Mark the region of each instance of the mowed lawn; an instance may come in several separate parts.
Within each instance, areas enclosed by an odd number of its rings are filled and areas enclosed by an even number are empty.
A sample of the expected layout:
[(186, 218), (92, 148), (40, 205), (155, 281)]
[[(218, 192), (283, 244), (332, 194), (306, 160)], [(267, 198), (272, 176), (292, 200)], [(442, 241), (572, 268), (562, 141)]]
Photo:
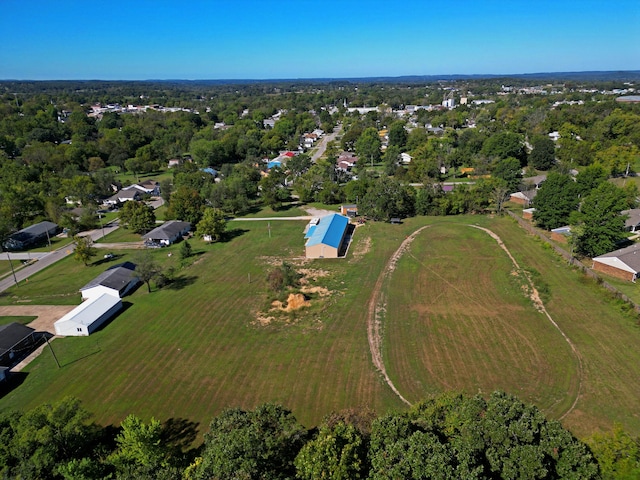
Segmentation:
[[(400, 402), (383, 383), (371, 363), (366, 332), (366, 305), (372, 288), (386, 260), (415, 225), (391, 226), (383, 224), (367, 225), (358, 229), (348, 259), (309, 262), (305, 268), (323, 270), (326, 274), (320, 281), (333, 292), (330, 297), (313, 305), (308, 313), (302, 312), (269, 325), (259, 325), (256, 313), (268, 304), (266, 276), (268, 270), (283, 259), (294, 261), (303, 254), (303, 221), (271, 221), (271, 239), (265, 222), (233, 222), (229, 227), (235, 229), (228, 242), (206, 246), (199, 242), (192, 242), (198, 254), (193, 265), (178, 271), (180, 278), (173, 286), (148, 293), (144, 286), (125, 299), (128, 308), (91, 337), (58, 339), (51, 343), (63, 367), (58, 369), (50, 355), (44, 353), (28, 367), (24, 383), (0, 400), (0, 409), (27, 408), (68, 395), (78, 396), (101, 424), (118, 423), (129, 413), (161, 419), (182, 418), (201, 424), (200, 431), (206, 431), (208, 422), (225, 407), (236, 406), (251, 408), (263, 402), (278, 402), (292, 409), (299, 420), (309, 426), (318, 424), (326, 414), (342, 408), (368, 406), (381, 412), (402, 407)], [(167, 249), (159, 249), (153, 253), (166, 257)], [(57, 273), (49, 272), (50, 276), (63, 275), (64, 264)]]
[(640, 433), (640, 332), (639, 316), (622, 307), (602, 288), (577, 271), (567, 268), (566, 262), (531, 236), (523, 234), (512, 220), (506, 218), (493, 223), (491, 227), (501, 237), (518, 261), (540, 272), (550, 291), (550, 299), (546, 303), (548, 311), (576, 346), (582, 358), (584, 369), (584, 379), (579, 400), (575, 409), (563, 419), (563, 423), (579, 436), (590, 434), (596, 428), (608, 429), (617, 421), (636, 436)]
[(442, 219), (420, 233), (400, 260), (386, 287), (385, 356), (389, 373), (396, 386), (411, 401), (417, 401), (426, 395), (448, 390), (459, 390), (474, 394), (501, 389), (515, 394), (525, 401), (535, 403), (551, 416), (557, 416), (568, 409), (578, 392), (578, 364), (568, 344), (542, 313), (538, 312), (523, 291), (524, 279), (516, 274), (512, 262), (494, 239), (485, 232), (462, 223), (457, 219)]
[[(424, 224), (434, 224), (417, 237), (385, 287), (388, 311), (384, 326), (386, 366), (401, 392), (412, 401), (448, 388), (485, 393), (499, 387), (534, 403), (556, 418), (569, 408), (578, 389), (576, 360), (567, 344), (524, 295), (507, 256), (487, 234), (465, 225), (476, 222), (500, 235), (521, 266), (535, 269), (549, 292), (546, 308), (579, 349), (585, 371), (576, 407), (562, 422), (577, 435), (584, 436), (618, 422), (634, 434), (639, 434), (638, 401), (640, 390), (640, 332), (636, 319), (623, 312), (595, 283), (586, 280), (508, 218), (472, 216), (452, 218), (413, 218), (400, 225), (370, 223), (357, 228), (347, 259), (310, 261), (303, 267), (322, 272), (315, 283), (332, 291), (330, 298), (312, 298), (312, 307), (262, 326), (256, 315), (267, 308), (269, 297), (265, 277), (271, 266), (285, 260), (301, 264), (304, 221), (270, 221), (271, 238), (267, 222), (232, 222), (229, 241), (208, 246), (194, 239), (192, 265), (178, 270), (175, 285), (148, 293), (144, 285), (124, 301), (127, 308), (97, 333), (85, 338), (56, 339), (52, 345), (63, 367), (58, 369), (47, 350), (29, 366), (23, 383), (0, 400), (0, 411), (15, 408), (24, 409), (68, 395), (78, 396), (101, 424), (118, 423), (129, 413), (161, 419), (179, 418), (198, 423), (202, 434), (211, 418), (227, 406), (250, 408), (265, 401), (283, 403), (307, 426), (317, 425), (327, 413), (341, 408), (368, 406), (381, 413), (405, 408), (373, 369), (367, 338), (367, 304), (376, 281), (389, 258), (407, 236)], [(108, 265), (84, 267), (69, 257), (37, 275), (18, 293), (12, 290), (0, 301), (21, 304), (33, 295), (32, 304), (61, 303)], [(177, 266), (178, 246), (151, 252), (160, 261)], [(136, 252), (124, 252), (120, 262)]]

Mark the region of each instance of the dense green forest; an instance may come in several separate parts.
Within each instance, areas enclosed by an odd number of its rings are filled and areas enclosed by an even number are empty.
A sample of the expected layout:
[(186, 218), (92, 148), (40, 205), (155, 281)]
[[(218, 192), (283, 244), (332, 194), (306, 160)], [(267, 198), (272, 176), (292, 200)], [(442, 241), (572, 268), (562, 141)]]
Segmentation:
[(201, 446), (193, 447), (198, 425), (179, 419), (145, 421), (131, 414), (118, 426), (101, 427), (89, 421), (91, 416), (76, 399), (69, 398), (28, 411), (7, 413), (0, 418), (0, 473), (3, 478), (64, 479), (314, 479), (322, 478), (343, 479), (367, 478), (374, 479), (464, 478), (491, 479), (561, 479), (636, 478), (640, 471), (640, 449), (638, 441), (619, 431), (592, 437), (588, 445), (577, 440), (556, 421), (548, 421), (538, 409), (502, 392), (495, 392), (487, 399), (448, 393), (422, 401), (405, 413), (391, 413), (378, 417), (366, 408), (347, 410), (328, 415), (320, 426), (310, 429), (305, 429), (285, 407), (264, 403), (253, 410), (227, 409), (211, 421)]

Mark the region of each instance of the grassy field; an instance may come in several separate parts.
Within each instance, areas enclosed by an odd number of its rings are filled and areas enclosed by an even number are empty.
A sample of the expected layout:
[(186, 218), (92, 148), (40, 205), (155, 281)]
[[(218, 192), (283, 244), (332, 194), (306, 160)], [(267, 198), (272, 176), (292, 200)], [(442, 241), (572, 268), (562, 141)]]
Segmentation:
[[(258, 324), (257, 314), (267, 303), (265, 276), (271, 265), (285, 259), (294, 260), (303, 253), (302, 222), (278, 222), (273, 224), (270, 239), (261, 223), (247, 222), (235, 227), (230, 242), (203, 247), (207, 251), (195, 259), (194, 264), (180, 271), (181, 277), (174, 287), (148, 293), (143, 286), (125, 301), (132, 304), (107, 326), (90, 337), (57, 339), (53, 346), (63, 366), (59, 371), (49, 356), (41, 356), (28, 367), (28, 375), (21, 386), (0, 400), (0, 409), (15, 407), (25, 408), (68, 395), (78, 395), (101, 423), (119, 422), (128, 412), (163, 419), (179, 416), (204, 425), (226, 406), (252, 407), (266, 401), (280, 402), (290, 407), (306, 425), (314, 425), (332, 410), (366, 404), (380, 411), (401, 407), (400, 403), (383, 384), (370, 363), (366, 332), (366, 303), (371, 289), (386, 259), (413, 226), (408, 225), (386, 234), (387, 225), (372, 225), (359, 229), (352, 259), (309, 263), (311, 268), (326, 271), (322, 284), (334, 293), (312, 307), (307, 314), (291, 314), (268, 325)], [(73, 262), (53, 268), (60, 274), (86, 271)], [(88, 277), (76, 280), (72, 290), (88, 281)], [(363, 253), (374, 243), (376, 252)]]
[(453, 389), (476, 393), (501, 389), (514, 393), (544, 409), (547, 414), (556, 417), (568, 409), (578, 392), (577, 362), (565, 340), (523, 293), (523, 279), (515, 275), (512, 262), (487, 233), (463, 224), (444, 221), (431, 226), (419, 235), (399, 262), (387, 289), (386, 342), (386, 355), (391, 376), (399, 390), (412, 401), (417, 401), (427, 394)]
[[(303, 261), (303, 221), (272, 222), (270, 238), (262, 222), (232, 222), (228, 241), (211, 245), (192, 240), (196, 254), (178, 274), (175, 284), (149, 294), (144, 286), (125, 299), (126, 309), (102, 329), (89, 337), (57, 339), (52, 345), (63, 366), (59, 370), (50, 355), (42, 355), (28, 366), (24, 384), (0, 399), (0, 410), (30, 407), (68, 395), (78, 396), (101, 424), (117, 423), (129, 413), (161, 419), (182, 418), (199, 424), (201, 433), (212, 417), (228, 406), (252, 407), (266, 401), (283, 403), (307, 426), (315, 425), (333, 409), (367, 405), (380, 412), (404, 408), (372, 366), (366, 327), (368, 302), (374, 285), (391, 254), (409, 234), (425, 223), (435, 224), (421, 233), (399, 264), (385, 289), (388, 305), (384, 351), (388, 370), (401, 389), (413, 402), (428, 393), (453, 388), (474, 392), (503, 388), (541, 406), (556, 418), (569, 407), (575, 394), (580, 396), (576, 407), (563, 422), (580, 436), (619, 421), (634, 434), (640, 433), (637, 400), (640, 389), (640, 331), (635, 320), (617, 308), (601, 288), (569, 268), (539, 242), (524, 233), (512, 220), (476, 216), (452, 218), (413, 218), (398, 226), (371, 222), (357, 228), (347, 259)], [(85, 267), (69, 257), (34, 277), (26, 288), (0, 296), (0, 303), (79, 303), (78, 289), (108, 266)], [(285, 259), (305, 270), (311, 284), (326, 288), (330, 295), (311, 294), (311, 308), (279, 315), (267, 311), (271, 298), (265, 279), (268, 270)], [(487, 234), (463, 225), (477, 222), (499, 234), (521, 265), (541, 273), (536, 279), (546, 293), (548, 311), (579, 349), (585, 371), (579, 386), (575, 359), (566, 343), (519, 290), (522, 286), (505, 254)], [(178, 245), (152, 252), (160, 262), (177, 266)], [(120, 251), (115, 263), (131, 258), (135, 252)]]
[(96, 243), (110, 243), (133, 242), (139, 242), (143, 241), (142, 236), (124, 227), (120, 227), (98, 240)]

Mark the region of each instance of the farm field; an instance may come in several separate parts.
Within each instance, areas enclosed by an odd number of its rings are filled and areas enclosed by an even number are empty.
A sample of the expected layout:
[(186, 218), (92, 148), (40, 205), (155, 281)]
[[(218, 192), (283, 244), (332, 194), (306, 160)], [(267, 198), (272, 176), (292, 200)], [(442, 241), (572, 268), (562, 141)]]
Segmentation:
[[(317, 425), (327, 413), (340, 408), (368, 406), (379, 412), (406, 408), (372, 365), (367, 335), (368, 300), (387, 261), (407, 236), (425, 224), (431, 225), (418, 234), (383, 288), (388, 307), (383, 330), (386, 368), (399, 390), (412, 402), (451, 387), (473, 393), (503, 389), (543, 408), (550, 417), (559, 418), (579, 400), (562, 422), (579, 436), (589, 435), (595, 428), (610, 428), (615, 420), (635, 434), (640, 432), (637, 403), (640, 386), (637, 320), (620, 310), (596, 284), (586, 280), (508, 218), (468, 217), (409, 218), (401, 225), (370, 223), (357, 228), (347, 259), (303, 261), (302, 221), (272, 221), (270, 238), (263, 222), (233, 222), (227, 242), (206, 245), (194, 239), (192, 264), (178, 270), (178, 280), (169, 287), (147, 293), (146, 285), (125, 299), (125, 310), (91, 337), (57, 339), (52, 344), (63, 368), (58, 369), (50, 355), (44, 354), (27, 367), (23, 384), (0, 399), (0, 410), (30, 407), (68, 395), (78, 396), (101, 424), (118, 423), (130, 412), (145, 418), (182, 419), (199, 424), (201, 433), (212, 417), (228, 406), (251, 408), (266, 401), (285, 404), (307, 426)], [(19, 294), (12, 289), (0, 298), (2, 304), (21, 303), (31, 295), (33, 304), (55, 304), (56, 292), (79, 303), (78, 289), (106, 267), (85, 267), (69, 258), (35, 276)], [(325, 298), (311, 293), (311, 307), (265, 320), (270, 316), (266, 273), (283, 259), (306, 271), (311, 283), (330, 292)], [(512, 274), (514, 269), (507, 255), (487, 233), (467, 226), (471, 222), (497, 232), (520, 264), (531, 270), (550, 314), (577, 347), (583, 369), (582, 375), (569, 345), (522, 292), (523, 279)], [(177, 260), (179, 245), (151, 252), (166, 265)], [(130, 258), (135, 252), (119, 251), (116, 263)]]

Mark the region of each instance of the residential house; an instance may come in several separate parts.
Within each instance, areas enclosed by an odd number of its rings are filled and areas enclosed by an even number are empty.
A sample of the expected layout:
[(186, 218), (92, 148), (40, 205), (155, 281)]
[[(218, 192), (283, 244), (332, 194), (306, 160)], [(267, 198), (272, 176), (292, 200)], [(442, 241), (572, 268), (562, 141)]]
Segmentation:
[(153, 180), (145, 180), (145, 181), (125, 187), (123, 190), (130, 190), (134, 189), (138, 190), (144, 194), (148, 194), (154, 196), (160, 195), (160, 182)]
[(411, 163), (412, 159), (412, 156), (405, 152), (400, 153), (401, 163), (406, 165), (407, 164)]
[(635, 282), (640, 272), (640, 244), (632, 244), (634, 245), (601, 255), (593, 258), (593, 270), (602, 272), (615, 277), (630, 281)]
[(32, 246), (44, 242), (51, 237), (56, 235), (60, 231), (60, 227), (55, 223), (47, 221), (43, 221), (25, 228), (10, 235), (7, 241), (3, 245), (8, 250), (21, 250)]
[(625, 230), (629, 232), (636, 232), (640, 231), (640, 209), (632, 209), (626, 210), (621, 212), (622, 215), (626, 215), (628, 217), (625, 221)]
[(164, 223), (146, 234), (142, 237), (148, 245), (168, 246), (175, 242), (180, 238), (187, 234), (191, 229), (191, 222), (172, 220)]
[(140, 201), (142, 198), (142, 192), (137, 189), (124, 189), (119, 191), (112, 196), (103, 201), (104, 204), (109, 205), (117, 205), (122, 204), (127, 201)]
[(130, 262), (124, 262), (124, 263), (116, 265), (103, 272), (87, 284), (80, 289), (83, 300), (104, 294), (108, 294), (118, 298), (124, 297), (141, 282), (135, 272), (136, 265)]
[(307, 258), (338, 258), (341, 248), (347, 232), (347, 228), (349, 224), (349, 219), (342, 215), (336, 214), (332, 214), (321, 218), (315, 225), (310, 225), (306, 235), (307, 240), (305, 245), (306, 255)]
[(16, 361), (30, 353), (39, 342), (40, 338), (36, 338), (34, 329), (25, 325), (14, 322), (0, 326), (0, 366), (7, 367), (11, 367)]
[(546, 174), (542, 174), (540, 175), (523, 178), (522, 181), (524, 185), (529, 187), (529, 189), (533, 189), (538, 190), (544, 182), (546, 180), (547, 176)]
[(533, 201), (538, 191), (534, 189), (535, 190), (530, 190), (517, 192), (510, 194), (510, 200), (511, 202), (526, 206), (528, 207)]
[(182, 165), (182, 159), (176, 158), (174, 159), (170, 159), (168, 162), (168, 168), (178, 167), (178, 166)]

